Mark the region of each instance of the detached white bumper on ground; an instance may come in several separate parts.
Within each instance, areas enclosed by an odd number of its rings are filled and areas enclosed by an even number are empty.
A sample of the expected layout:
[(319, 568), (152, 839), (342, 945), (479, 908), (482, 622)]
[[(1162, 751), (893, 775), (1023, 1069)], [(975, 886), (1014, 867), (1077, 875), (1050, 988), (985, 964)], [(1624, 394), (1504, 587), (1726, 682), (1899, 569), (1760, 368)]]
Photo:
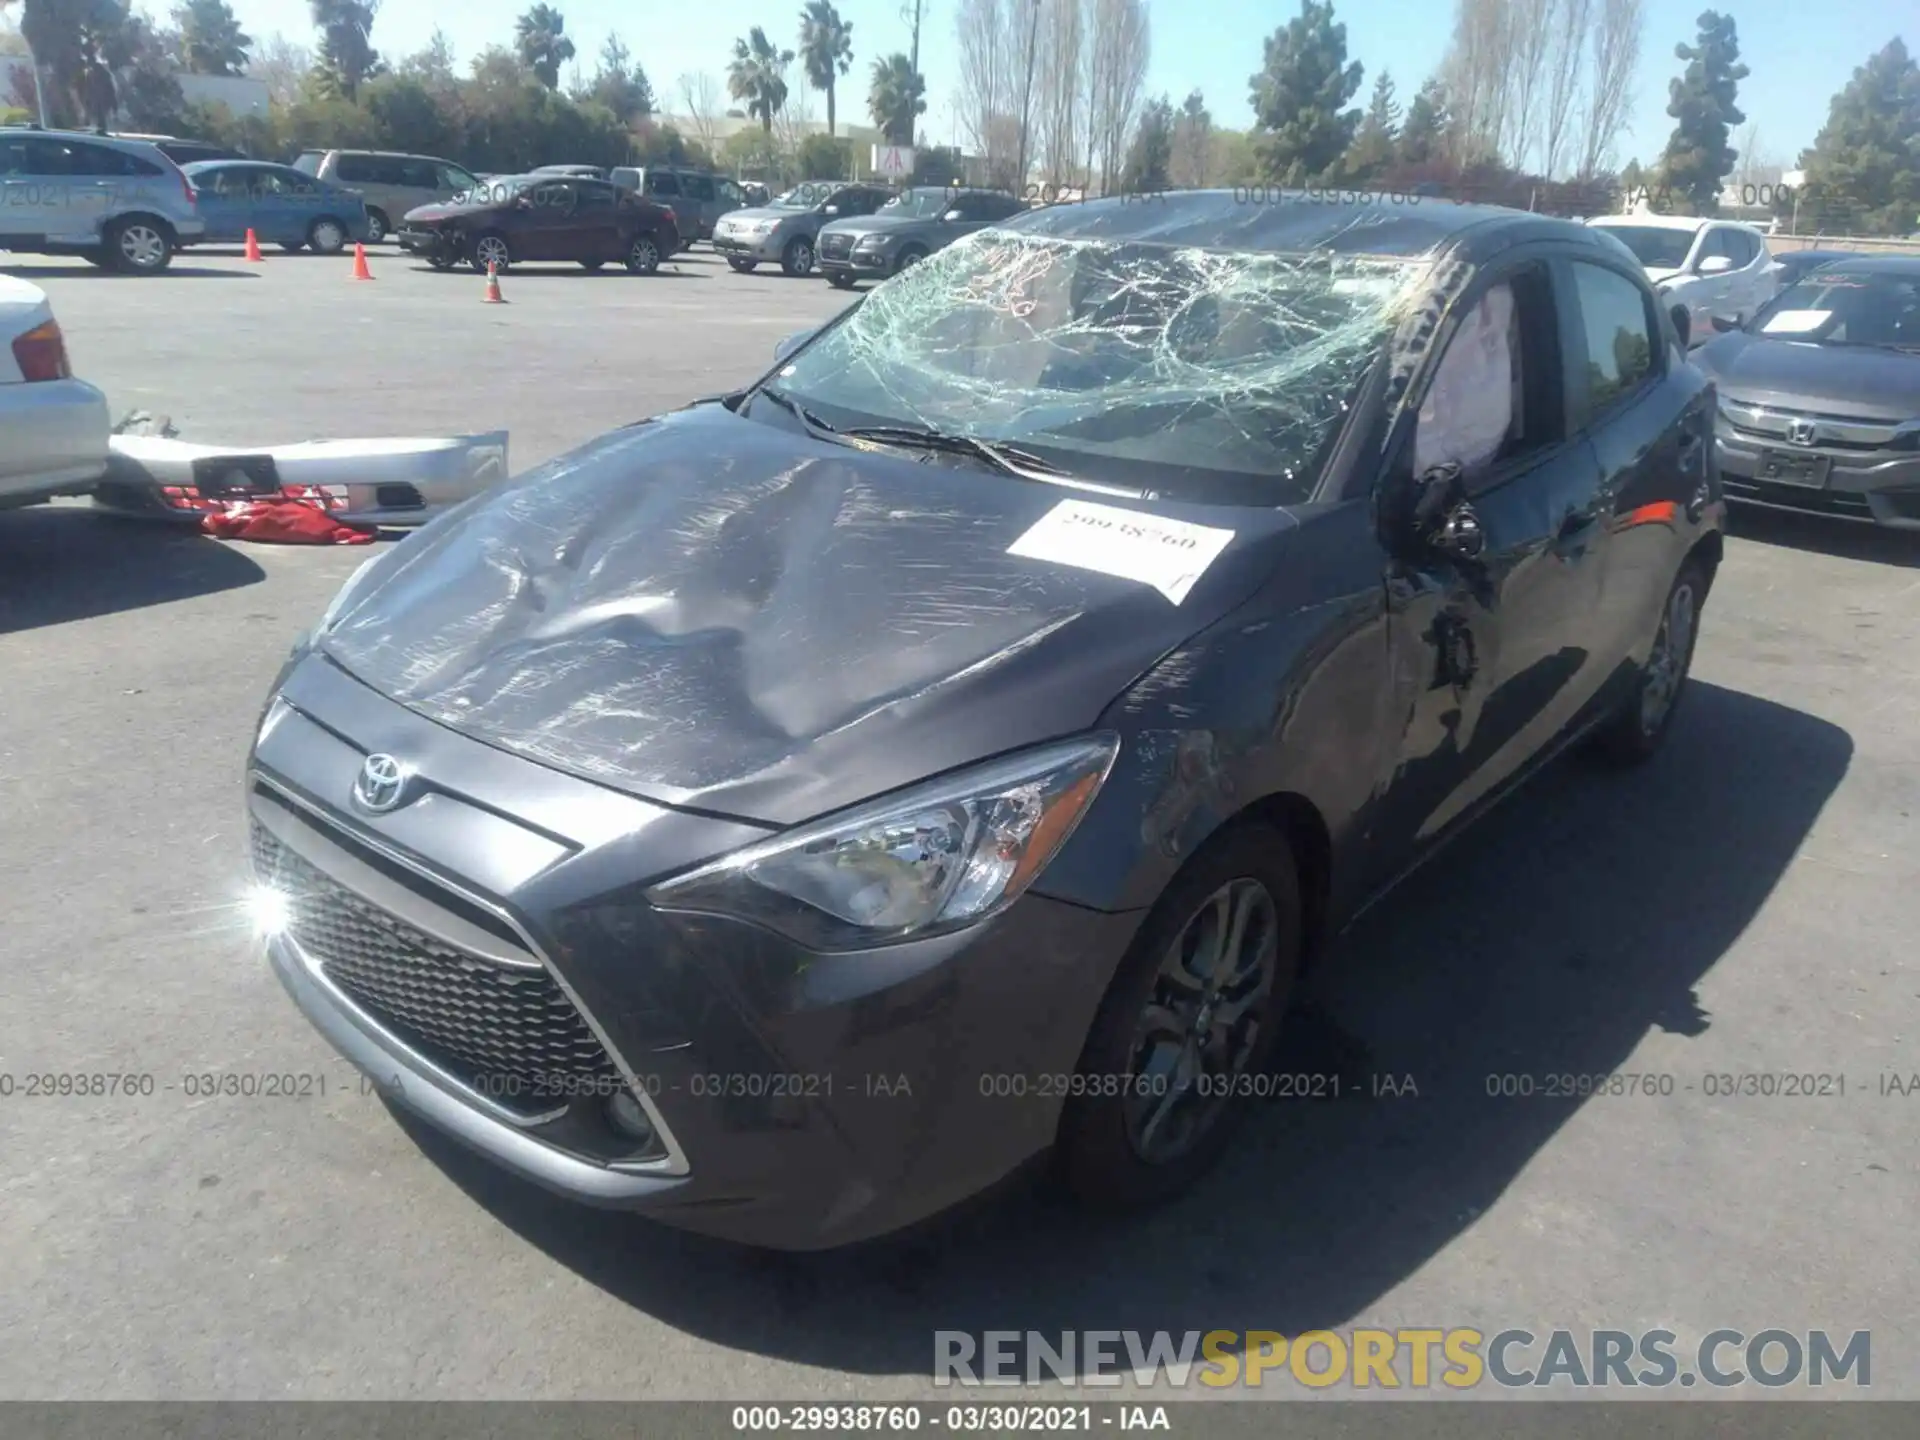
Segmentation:
[(0, 509), (35, 503), (61, 494), (84, 494), (107, 471), (110, 422), (105, 395), (93, 386), (70, 376), (63, 340), (44, 290), (15, 277), (0, 275)]
[(107, 476), (94, 491), (95, 505), (125, 514), (194, 521), (237, 502), (292, 498), (321, 502), (331, 518), (349, 526), (416, 527), (508, 476), (508, 433), (498, 431), (458, 437), (327, 440), (254, 447), (204, 445), (161, 435), (113, 435)]

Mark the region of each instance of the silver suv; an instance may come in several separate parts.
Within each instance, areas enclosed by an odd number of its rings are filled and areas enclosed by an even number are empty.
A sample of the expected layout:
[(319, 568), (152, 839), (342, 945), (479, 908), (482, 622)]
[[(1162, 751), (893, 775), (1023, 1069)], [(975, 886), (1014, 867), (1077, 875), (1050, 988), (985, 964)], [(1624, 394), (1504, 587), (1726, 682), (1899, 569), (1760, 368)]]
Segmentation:
[(136, 274), (154, 274), (166, 269), (178, 249), (201, 239), (206, 231), (191, 185), (179, 167), (151, 143), (82, 132), (0, 127), (0, 251), (82, 256), (95, 265)]

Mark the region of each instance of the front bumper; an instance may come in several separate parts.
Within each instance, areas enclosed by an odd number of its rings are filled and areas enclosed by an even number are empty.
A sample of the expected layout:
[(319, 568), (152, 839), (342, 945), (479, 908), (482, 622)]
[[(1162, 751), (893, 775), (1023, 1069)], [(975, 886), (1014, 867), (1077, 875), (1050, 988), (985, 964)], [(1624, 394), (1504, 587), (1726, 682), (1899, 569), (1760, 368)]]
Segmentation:
[(114, 435), (106, 478), (93, 490), (96, 505), (123, 514), (194, 521), (234, 500), (291, 496), (323, 499), (329, 514), (343, 524), (397, 528), (419, 526), (507, 477), (507, 432), (457, 437), (317, 441), (253, 448), (200, 445), (161, 436)]
[[(459, 259), (463, 253), (461, 245), (452, 237), (439, 230), (431, 229), (408, 228), (404, 227), (393, 236), (401, 249), (430, 262), (451, 263)], [(360, 238), (364, 239), (365, 231), (364, 226)]]
[(857, 278), (884, 279), (892, 273), (894, 260), (890, 253), (883, 251), (864, 251), (855, 249), (843, 255), (816, 254), (816, 267), (822, 273), (828, 275), (845, 275)]
[(709, 243), (716, 253), (729, 258), (767, 263), (778, 263), (782, 257), (783, 246), (792, 238), (774, 233), (763, 236), (746, 236), (735, 234), (716, 232)]
[(62, 495), (88, 493), (107, 471), (111, 427), (106, 399), (99, 389), (76, 378), (0, 385), (0, 508), (11, 508)]
[[(1716, 450), (1727, 498), (1736, 502), (1880, 524), (1890, 528), (1920, 529), (1920, 453), (1852, 450), (1835, 447), (1792, 447), (1775, 445), (1738, 433), (1722, 418), (1717, 427)], [(1826, 463), (1823, 484), (1785, 483), (1767, 476), (1762, 458), (1768, 450)]]
[[(996, 1183), (1052, 1144), (1062, 1092), (1045, 1078), (1072, 1075), (1096, 1006), (1140, 916), (1106, 914), (1030, 895), (993, 923), (956, 935), (853, 954), (816, 954), (745, 922), (659, 912), (640, 898), (641, 882), (727, 852), (766, 833), (760, 826), (674, 811), (558, 774), (452, 733), (371, 692), (318, 655), (294, 666), (255, 746), (253, 814), (287, 829), (285, 797), (313, 833), (289, 832), (311, 862), (374, 905), (416, 906), (351, 857), (401, 856), (431, 892), (465, 895), (509, 918), (603, 1044), (627, 1090), (650, 1106), (665, 1152), (644, 1163), (621, 1162), (609, 1146), (603, 1091), (538, 1124), (500, 1114), (457, 1079), (455, 1062), (397, 1037), (374, 1003), (362, 1010), (303, 951), (298, 927), (269, 944), (270, 960), (292, 997), (324, 1035), (391, 1098), (505, 1167), (577, 1202), (642, 1211), (663, 1222), (749, 1244), (790, 1250), (825, 1249), (908, 1226)], [(345, 801), (365, 755), (354, 736), (415, 766), (423, 796), (380, 817), (354, 812)]]

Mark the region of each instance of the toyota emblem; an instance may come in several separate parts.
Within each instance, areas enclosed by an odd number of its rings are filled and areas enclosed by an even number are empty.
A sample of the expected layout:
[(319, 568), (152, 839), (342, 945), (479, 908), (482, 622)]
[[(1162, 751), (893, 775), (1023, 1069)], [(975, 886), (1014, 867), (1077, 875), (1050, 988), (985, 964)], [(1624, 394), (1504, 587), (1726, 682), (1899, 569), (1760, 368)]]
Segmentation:
[(1801, 419), (1788, 420), (1786, 427), (1786, 437), (1790, 443), (1800, 446), (1810, 446), (1814, 444), (1816, 436), (1816, 427), (1812, 421)]
[(355, 782), (353, 793), (356, 801), (366, 810), (377, 813), (389, 811), (397, 807), (405, 797), (408, 772), (398, 760), (388, 754), (372, 754), (367, 757)]

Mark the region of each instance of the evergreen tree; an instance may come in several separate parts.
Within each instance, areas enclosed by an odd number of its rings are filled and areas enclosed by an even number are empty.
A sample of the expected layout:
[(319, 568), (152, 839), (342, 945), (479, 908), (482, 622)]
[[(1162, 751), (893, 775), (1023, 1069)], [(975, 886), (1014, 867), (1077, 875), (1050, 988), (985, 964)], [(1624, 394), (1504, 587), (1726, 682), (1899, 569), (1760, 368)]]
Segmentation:
[(1414, 166), (1430, 164), (1440, 157), (1450, 118), (1449, 108), (1443, 82), (1430, 78), (1422, 87), (1409, 107), (1398, 137), (1397, 158), (1400, 163)]
[(1395, 85), (1389, 73), (1383, 71), (1377, 78), (1366, 114), (1341, 165), (1344, 178), (1357, 184), (1373, 179), (1390, 167), (1396, 159), (1401, 110), (1395, 98)]
[(180, 34), (180, 46), (186, 69), (191, 73), (221, 76), (236, 76), (243, 73), (252, 41), (225, 0), (188, 0), (172, 12)]
[(1802, 213), (1836, 216), (1845, 227), (1863, 234), (1904, 235), (1920, 228), (1920, 68), (1897, 36), (1856, 69), (1850, 82), (1832, 98), (1828, 118), (1811, 148), (1800, 157), (1807, 183), (1799, 198)]
[(1676, 45), (1676, 57), (1689, 63), (1681, 76), (1670, 83), (1669, 114), (1677, 123), (1661, 160), (1662, 183), (1697, 214), (1715, 214), (1722, 179), (1732, 170), (1739, 156), (1730, 141), (1730, 132), (1747, 118), (1736, 104), (1738, 82), (1750, 74), (1748, 67), (1740, 63), (1736, 25), (1732, 16), (1709, 10), (1698, 16), (1696, 43)]
[(1168, 98), (1164, 94), (1144, 107), (1123, 167), (1121, 182), (1123, 191), (1133, 193), (1160, 191), (1169, 188), (1173, 153), (1174, 111)]
[(1346, 108), (1363, 81), (1363, 66), (1347, 59), (1346, 26), (1334, 21), (1332, 0), (1302, 0), (1300, 14), (1265, 40), (1265, 67), (1249, 80), (1256, 119), (1256, 146), (1265, 176), (1281, 185), (1298, 186), (1315, 183), (1332, 171), (1351, 144), (1361, 119), (1359, 110)]

